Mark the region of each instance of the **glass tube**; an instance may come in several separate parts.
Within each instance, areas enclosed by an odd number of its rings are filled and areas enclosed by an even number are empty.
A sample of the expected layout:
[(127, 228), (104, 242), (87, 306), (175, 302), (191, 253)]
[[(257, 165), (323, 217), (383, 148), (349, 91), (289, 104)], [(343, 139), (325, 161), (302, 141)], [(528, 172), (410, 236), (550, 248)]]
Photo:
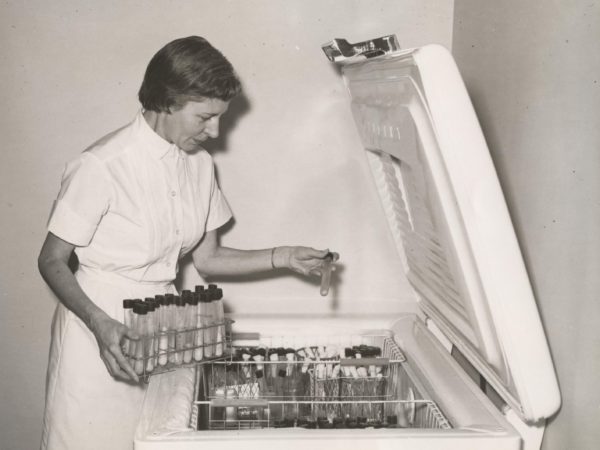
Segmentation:
[(175, 332), (175, 354), (174, 363), (177, 365), (181, 365), (183, 361), (184, 349), (184, 343), (185, 315), (185, 302), (181, 297), (177, 296), (175, 298), (175, 326), (174, 330)]
[(154, 339), (155, 323), (156, 306), (153, 299), (146, 299), (146, 306), (147, 310), (146, 319), (146, 323), (144, 343), (144, 347), (145, 368), (147, 374), (154, 370), (156, 356)]
[(186, 291), (190, 293), (185, 296), (185, 303), (184, 344), (185, 349), (183, 357), (183, 362), (187, 364), (191, 362), (193, 358), (194, 334), (195, 323), (197, 312), (197, 302), (190, 291)]
[(168, 304), (167, 309), (167, 318), (166, 320), (168, 324), (167, 326), (168, 348), (168, 362), (174, 364), (176, 361), (176, 317), (176, 312), (175, 296), (172, 294), (167, 294), (165, 296)]
[(137, 303), (134, 305), (135, 323), (135, 333), (139, 336), (139, 340), (134, 342), (135, 351), (133, 353), (133, 368), (137, 375), (144, 375), (144, 357), (145, 355), (144, 346), (147, 329), (147, 322), (146, 318), (147, 314), (147, 306), (142, 303)]
[[(123, 311), (124, 315), (123, 318), (123, 322), (125, 326), (131, 329), (132, 325), (133, 317), (133, 307), (136, 301), (132, 299), (123, 300)], [(129, 339), (125, 338), (122, 344), (122, 351), (124, 355), (128, 355), (129, 349)]]
[(194, 348), (193, 357), (195, 361), (200, 361), (203, 359), (204, 349), (204, 340), (203, 319), (205, 311), (204, 303), (205, 304), (204, 299), (205, 295), (197, 291), (194, 295), (194, 301), (196, 304), (195, 320), (194, 324), (196, 329), (194, 333)]
[(213, 308), (212, 297), (209, 289), (204, 296), (204, 306), (203, 325), (204, 331), (204, 357), (209, 358), (213, 357), (214, 353), (214, 313)]
[(213, 300), (214, 305), (215, 323), (215, 356), (222, 356), (224, 351), (226, 334), (225, 330), (224, 319), (224, 307), (222, 299), (223, 295), (222, 289), (218, 288), (214, 289)]
[(160, 306), (158, 313), (158, 323), (156, 332), (157, 350), (157, 364), (164, 367), (168, 361), (168, 332), (169, 328), (166, 299), (164, 295), (158, 295), (154, 297), (158, 302)]

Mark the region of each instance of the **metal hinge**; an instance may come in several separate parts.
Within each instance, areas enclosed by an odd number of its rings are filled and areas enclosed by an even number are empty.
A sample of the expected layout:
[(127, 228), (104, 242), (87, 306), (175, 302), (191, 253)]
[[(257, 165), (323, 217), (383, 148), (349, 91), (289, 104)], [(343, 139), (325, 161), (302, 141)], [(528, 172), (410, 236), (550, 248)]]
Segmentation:
[(397, 37), (393, 35), (386, 36), (362, 42), (351, 44), (345, 39), (335, 39), (323, 45), (322, 48), (329, 60), (336, 63), (344, 64), (358, 60), (366, 59), (378, 56), (389, 54), (399, 50), (400, 48)]

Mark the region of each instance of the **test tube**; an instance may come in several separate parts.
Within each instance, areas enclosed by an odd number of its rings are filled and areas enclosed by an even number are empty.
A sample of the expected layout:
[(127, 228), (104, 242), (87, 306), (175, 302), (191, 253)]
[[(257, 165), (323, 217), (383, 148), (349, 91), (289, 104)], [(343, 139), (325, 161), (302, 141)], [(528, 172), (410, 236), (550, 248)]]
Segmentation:
[[(136, 302), (132, 299), (124, 299), (123, 302), (123, 309), (124, 315), (123, 322), (125, 326), (131, 329), (132, 328), (133, 314), (133, 307)], [(124, 355), (128, 355), (129, 347), (129, 339), (125, 338), (122, 344), (122, 350)]]
[(184, 345), (185, 349), (183, 359), (184, 363), (190, 363), (193, 357), (194, 337), (194, 331), (197, 312), (197, 299), (192, 294), (190, 290), (189, 293), (186, 297), (185, 316), (185, 332)]
[(154, 345), (155, 367), (159, 366), (160, 347), (161, 331), (161, 317), (165, 309), (164, 304), (161, 303), (160, 298), (155, 297), (153, 301), (155, 307), (153, 327), (153, 341)]
[(146, 298), (145, 303), (147, 311), (146, 318), (146, 325), (144, 342), (145, 350), (144, 354), (145, 360), (145, 368), (147, 373), (154, 371), (156, 354), (155, 349), (155, 343), (154, 341), (156, 305), (153, 298)]
[(178, 296), (176, 296), (175, 299), (176, 310), (175, 315), (175, 345), (176, 349), (175, 358), (175, 364), (180, 365), (183, 361), (185, 342), (185, 321), (186, 315), (185, 300)]
[[(225, 418), (226, 422), (230, 422), (230, 424), (234, 424), (237, 419), (237, 408), (233, 406), (229, 406), (225, 408)], [(226, 391), (226, 399), (233, 399), (237, 398), (237, 394), (236, 390), (232, 387), (228, 387)]]
[(205, 295), (199, 292), (194, 292), (194, 301), (196, 304), (195, 324), (194, 341), (194, 349), (193, 356), (195, 361), (200, 361), (203, 359), (204, 349), (204, 334), (203, 325), (204, 303), (203, 298)]
[[(270, 369), (270, 383), (266, 384), (269, 390), (267, 395), (274, 398), (278, 401), (284, 400), (283, 395), (283, 377), (285, 377), (285, 367), (280, 373), (280, 364), (276, 361), (285, 360), (285, 350), (282, 348), (270, 348), (268, 357), (270, 362), (271, 360)], [(271, 416), (272, 419), (282, 419), (283, 405), (279, 403), (273, 403), (270, 408)], [(279, 357), (281, 353), (282, 358)]]
[(287, 348), (285, 351), (285, 357), (288, 363), (286, 366), (285, 395), (295, 401), (296, 399), (298, 387), (298, 377), (297, 364), (295, 364), (296, 358), (296, 354), (295, 350), (291, 348)]
[[(254, 351), (252, 355), (252, 359), (256, 362), (256, 367), (254, 372), (259, 389), (260, 396), (263, 397), (267, 396), (267, 387), (263, 361), (265, 360), (266, 354), (266, 348), (259, 348)], [(268, 416), (269, 409), (268, 406), (264, 409), (265, 417), (269, 417)]]
[(211, 290), (207, 290), (202, 298), (204, 307), (203, 322), (204, 350), (204, 358), (210, 358), (214, 356), (214, 315)]
[(168, 362), (174, 364), (176, 361), (176, 313), (175, 295), (171, 294), (165, 294), (165, 300), (167, 304), (167, 311), (166, 316), (168, 343)]
[[(128, 344), (127, 353), (130, 359), (130, 362), (133, 364), (136, 353), (137, 347), (142, 345), (142, 338), (138, 334), (138, 340), (128, 340)], [(131, 324), (130, 328), (137, 334), (137, 327), (138, 315), (136, 312), (135, 305), (144, 303), (141, 299), (134, 299), (133, 304), (131, 318)]]
[(147, 322), (146, 318), (147, 314), (147, 306), (142, 303), (136, 303), (133, 308), (133, 311), (135, 315), (135, 331), (138, 335), (140, 339), (135, 343), (134, 362), (134, 371), (139, 375), (144, 374), (144, 354), (145, 340), (147, 329)]
[(330, 251), (325, 257), (322, 264), (321, 270), (321, 274), (320, 295), (324, 296), (328, 295), (331, 281), (331, 273), (333, 269), (333, 258), (334, 256)]
[(166, 299), (164, 295), (156, 295), (155, 299), (160, 306), (158, 313), (158, 324), (156, 330), (157, 351), (157, 364), (164, 367), (168, 361), (168, 328)]
[(213, 291), (213, 301), (210, 303), (214, 303), (213, 309), (215, 316), (215, 356), (222, 356), (224, 351), (226, 335), (224, 320), (224, 307), (222, 299), (223, 295), (223, 291), (219, 288), (215, 288)]
[(130, 327), (132, 319), (133, 313), (133, 307), (135, 303), (135, 300), (131, 299), (125, 299), (124, 301), (123, 299), (124, 318), (123, 322), (126, 326)]
[(175, 321), (174, 322), (175, 302), (175, 294), (168, 293), (163, 296), (165, 296), (165, 303), (167, 307), (167, 313), (166, 313), (170, 339), (173, 344), (174, 349), (174, 334), (170, 332), (173, 330)]
[(250, 352), (246, 349), (245, 348), (242, 352), (242, 360), (246, 362), (247, 363), (242, 364), (242, 372), (244, 379), (245, 382), (250, 382), (246, 380), (251, 380), (252, 376), (252, 370), (250, 364), (247, 362), (251, 360), (251, 356)]

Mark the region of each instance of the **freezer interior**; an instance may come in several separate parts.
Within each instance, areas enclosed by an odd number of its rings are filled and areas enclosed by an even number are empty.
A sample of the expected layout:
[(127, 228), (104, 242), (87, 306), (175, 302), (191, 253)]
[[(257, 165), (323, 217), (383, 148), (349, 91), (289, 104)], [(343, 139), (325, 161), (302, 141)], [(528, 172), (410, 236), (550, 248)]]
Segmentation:
[[(374, 444), (382, 448), (395, 448), (399, 438), (406, 448), (437, 448), (520, 449), (520, 436), (440, 343), (422, 318), (412, 314), (407, 314), (395, 320), (389, 329), (359, 329), (366, 323), (357, 319), (333, 320), (327, 317), (308, 325), (305, 320), (287, 320), (284, 327), (287, 332), (276, 326), (247, 321), (242, 327), (270, 329), (271, 333), (242, 340), (233, 339), (233, 351), (244, 349), (231, 359), (177, 369), (151, 378), (135, 441), (135, 449), (195, 449), (209, 444), (215, 448), (228, 448), (239, 445), (249, 448), (259, 448), (279, 442), (287, 448), (304, 448), (308, 445), (331, 446), (333, 440), (345, 448), (363, 448)], [(274, 349), (297, 349), (298, 361), (278, 354), (277, 360), (244, 357), (251, 348)], [(307, 348), (311, 348), (318, 359), (303, 359)], [(368, 351), (360, 358), (345, 349)]]
[(256, 344), (234, 346), (232, 359), (205, 364), (196, 371), (194, 403), (190, 426), (199, 430), (231, 430), (261, 428), (288, 428), (299, 427), (307, 429), (356, 428), (437, 428), (448, 429), (450, 425), (405, 363), (406, 359), (389, 333), (334, 336), (321, 340), (308, 337), (283, 336), (259, 339)]

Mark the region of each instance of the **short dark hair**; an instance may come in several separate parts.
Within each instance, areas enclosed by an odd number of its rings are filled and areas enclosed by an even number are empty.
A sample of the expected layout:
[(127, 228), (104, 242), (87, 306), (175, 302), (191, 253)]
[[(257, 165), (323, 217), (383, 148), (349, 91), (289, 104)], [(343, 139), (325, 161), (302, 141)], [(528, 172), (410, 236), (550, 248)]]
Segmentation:
[(230, 62), (204, 38), (197, 36), (177, 39), (167, 44), (155, 54), (149, 63), (138, 95), (140, 102), (145, 109), (160, 112), (169, 112), (172, 108), (179, 109), (188, 101), (197, 101), (209, 98), (215, 98), (224, 101), (229, 101), (241, 92), (241, 85)]

